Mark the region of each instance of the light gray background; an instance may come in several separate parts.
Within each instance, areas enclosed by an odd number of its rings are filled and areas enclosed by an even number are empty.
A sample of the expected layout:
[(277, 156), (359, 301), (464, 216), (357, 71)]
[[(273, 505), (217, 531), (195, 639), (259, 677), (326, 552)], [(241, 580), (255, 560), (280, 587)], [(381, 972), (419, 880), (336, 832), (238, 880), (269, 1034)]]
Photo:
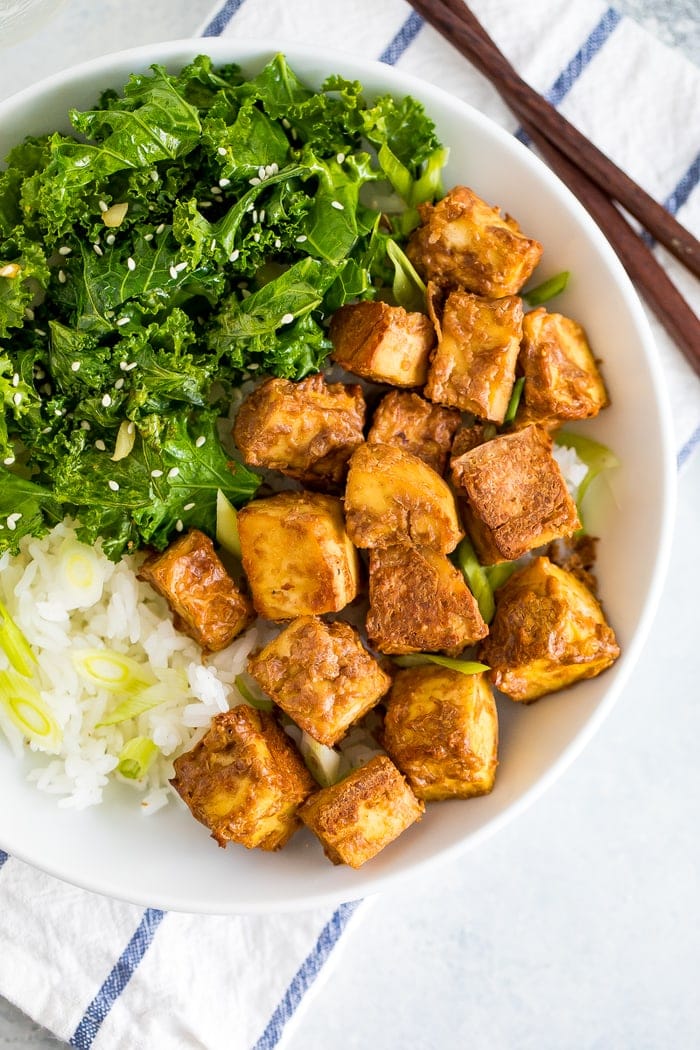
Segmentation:
[[(480, 849), (435, 872), (431, 882), (409, 883), (381, 898), (342, 946), (330, 977), (305, 1014), (285, 1050), (448, 1050), (695, 1050), (700, 1046), (700, 931), (698, 818), (700, 814), (700, 648), (697, 637), (700, 572), (697, 537), (700, 514), (700, 453), (681, 474), (678, 518), (670, 573), (647, 650), (615, 710), (584, 754), (544, 798)], [(191, 35), (210, 13), (211, 0), (68, 0), (45, 28), (20, 44), (0, 50), (0, 98), (74, 62), (136, 44)], [(616, 6), (700, 64), (700, 8), (698, 0), (619, 0)], [(0, 1050), (54, 1050), (61, 1045), (0, 998)]]

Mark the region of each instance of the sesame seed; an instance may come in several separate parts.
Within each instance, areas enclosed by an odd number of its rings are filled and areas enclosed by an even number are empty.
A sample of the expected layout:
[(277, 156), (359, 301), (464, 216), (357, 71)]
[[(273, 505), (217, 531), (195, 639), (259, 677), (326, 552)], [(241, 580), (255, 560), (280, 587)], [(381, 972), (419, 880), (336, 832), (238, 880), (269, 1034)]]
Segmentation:
[(115, 492), (119, 490), (119, 484), (115, 481), (110, 479), (108, 482), (108, 485), (111, 490)]
[(163, 471), (159, 469), (155, 469), (151, 471), (151, 477), (155, 478), (159, 478), (163, 475)]
[(213, 202), (208, 200), (203, 200), (198, 202), (198, 206), (203, 209), (205, 209), (211, 207)]
[(125, 380), (122, 376), (115, 381), (115, 382), (114, 386), (116, 390), (120, 390), (124, 387)]
[(169, 273), (171, 277), (173, 280), (177, 279), (178, 273), (178, 272), (174, 265), (171, 265), (169, 269)]
[(226, 148), (222, 146), (220, 146), (217, 151), (219, 155), (224, 156), (226, 156), (227, 152)]
[(64, 410), (60, 408), (56, 408), (54, 411), (54, 415), (58, 417), (59, 417), (64, 414)]
[(91, 429), (91, 425), (89, 421), (85, 420), (82, 420), (80, 424), (80, 428), (85, 431), (89, 431)]
[(72, 249), (68, 246), (62, 246), (58, 248), (58, 254), (65, 257), (71, 254)]
[(123, 326), (129, 323), (130, 319), (129, 317), (125, 316), (118, 318), (115, 325), (119, 326)]
[(242, 297), (243, 299), (247, 299), (251, 294), (250, 290), (246, 288), (242, 288)]
[(259, 220), (262, 224), (265, 220), (265, 211), (264, 209), (260, 211)]
[(23, 396), (21, 392), (16, 392), (13, 396), (13, 402), (16, 406), (20, 405), (23, 399)]
[(232, 251), (229, 257), (229, 261), (231, 262), (235, 262), (239, 258), (240, 252), (238, 249), (234, 249), (236, 250)]
[(95, 448), (101, 451), (106, 451), (106, 446), (105, 442), (101, 439), (97, 439), (94, 444)]
[(93, 247), (94, 252), (99, 256), (103, 256), (103, 250), (99, 244), (97, 243), (93, 243), (92, 247)]
[(111, 233), (107, 235), (105, 239), (108, 246), (110, 246), (114, 245), (116, 239), (115, 234)]
[(253, 223), (257, 223), (258, 221), (258, 213), (256, 209), (253, 209), (252, 214), (252, 219)]
[(337, 210), (343, 211), (344, 207), (342, 203), (336, 200), (331, 201), (331, 206), (335, 208)]
[(265, 178), (267, 174), (266, 170), (264, 166), (260, 166), (258, 170), (258, 176), (262, 182)]
[(192, 510), (195, 506), (195, 502), (190, 502), (186, 504), (185, 504), (183, 508), (184, 511), (188, 511)]
[(102, 398), (101, 403), (103, 407), (109, 407), (112, 403), (112, 399), (110, 395), (106, 393)]
[(131, 257), (130, 256), (127, 260), (127, 266), (129, 270), (133, 272), (136, 268), (136, 264), (135, 260)]
[(150, 176), (151, 180), (155, 183), (159, 181), (159, 175), (157, 171), (153, 170), (152, 172), (151, 170)]
[(25, 307), (24, 315), (27, 320), (33, 321), (35, 318), (34, 310), (30, 307)]
[(305, 242), (307, 240), (307, 236), (303, 234), (296, 237), (296, 242), (299, 243)]
[(175, 525), (175, 529), (179, 532), (183, 531), (184, 525), (181, 519), (178, 519)]
[(213, 251), (212, 252), (216, 249), (216, 245), (217, 245), (216, 239), (212, 239), (210, 243), (210, 251)]
[(19, 385), (20, 377), (19, 375), (16, 371), (13, 375), (12, 380), (12, 385), (13, 387), (17, 387)]
[(276, 238), (274, 242), (274, 244), (275, 248), (280, 249), (282, 245), (281, 239), (277, 238)]
[(34, 374), (36, 379), (39, 380), (45, 378), (45, 374), (44, 370), (40, 368), (36, 368)]
[(339, 152), (336, 157), (337, 163), (341, 165), (343, 164), (346, 158), (345, 154), (341, 152)]
[(248, 180), (250, 185), (255, 186), (260, 184), (262, 180), (258, 177), (253, 177)]
[(46, 331), (43, 329), (37, 327), (36, 329), (35, 327), (35, 333), (40, 336), (46, 336)]
[[(182, 261), (175, 265), (174, 270), (178, 273), (182, 272), (188, 265), (187, 261)], [(215, 242), (212, 243), (215, 244)]]
[(81, 362), (77, 360), (71, 363), (71, 370), (74, 372), (78, 372), (81, 366)]
[(210, 193), (215, 196), (221, 196), (222, 194), (222, 189), (217, 186), (214, 186), (210, 187)]
[(157, 236), (158, 235), (162, 233), (165, 229), (165, 225), (166, 224), (162, 223), (156, 228), (155, 232)]
[(7, 526), (10, 531), (15, 531), (17, 521), (23, 516), (19, 511), (7, 516)]
[(15, 457), (13, 455), (6, 457), (3, 461), (4, 465), (8, 466), (12, 465), (15, 461)]
[(198, 436), (195, 442), (195, 446), (198, 448), (202, 447), (205, 443), (207, 438), (203, 435), (199, 435), (201, 436)]
[(148, 234), (144, 235), (144, 239), (147, 243), (148, 242), (152, 241), (154, 236), (152, 233), (146, 233)]
[(108, 206), (106, 202), (104, 200), (100, 200), (99, 203), (99, 207), (101, 212), (105, 212), (108, 210)]
[(65, 283), (67, 279), (65, 272), (61, 269), (58, 273), (58, 279), (61, 284)]
[(123, 360), (119, 362), (119, 367), (122, 371), (126, 371), (127, 370), (128, 364), (125, 360)]
[(135, 360), (134, 362), (130, 362), (126, 367), (125, 371), (130, 371), (137, 367), (137, 363)]
[(218, 180), (219, 186), (224, 188), (228, 186), (230, 183), (230, 179), (223, 177)]
[(256, 231), (253, 235), (253, 239), (256, 244), (260, 241), (260, 233)]
[(289, 120), (285, 117), (286, 118), (282, 118), (281, 122), (283, 126), (287, 129), (289, 129), (291, 125), (290, 124)]
[(167, 475), (168, 479), (173, 479), (179, 475), (179, 467), (174, 467), (170, 469)]
[(281, 319), (281, 324), (287, 324), (291, 323), (294, 319), (294, 313), (285, 313)]

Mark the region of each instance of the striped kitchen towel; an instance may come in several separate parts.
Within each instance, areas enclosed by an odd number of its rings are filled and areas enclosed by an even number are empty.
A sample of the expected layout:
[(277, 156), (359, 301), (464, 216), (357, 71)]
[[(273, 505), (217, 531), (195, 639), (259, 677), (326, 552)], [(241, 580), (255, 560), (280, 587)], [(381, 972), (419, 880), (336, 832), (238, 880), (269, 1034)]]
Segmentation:
[[(269, 1050), (280, 1047), (321, 982), (350, 924), (358, 921), (369, 901), (295, 914), (206, 917), (143, 909), (82, 891), (51, 879), (0, 852), (0, 992), (61, 1039), (82, 1050), (198, 1050)], [(700, 70), (612, 9), (594, 1), (553, 0), (473, 0), (474, 11), (523, 76), (696, 233), (700, 236)], [(516, 134), (518, 125), (489, 84), (400, 0), (306, 0), (302, 5), (279, 0), (224, 0), (201, 29), (203, 37), (226, 35), (295, 42), (381, 59), (458, 95)], [(700, 382), (652, 317), (672, 402), (679, 467), (700, 443)], [(699, 285), (662, 251), (658, 256), (695, 310), (700, 312)], [(329, 1032), (329, 1040), (343, 1048), (340, 1033)]]

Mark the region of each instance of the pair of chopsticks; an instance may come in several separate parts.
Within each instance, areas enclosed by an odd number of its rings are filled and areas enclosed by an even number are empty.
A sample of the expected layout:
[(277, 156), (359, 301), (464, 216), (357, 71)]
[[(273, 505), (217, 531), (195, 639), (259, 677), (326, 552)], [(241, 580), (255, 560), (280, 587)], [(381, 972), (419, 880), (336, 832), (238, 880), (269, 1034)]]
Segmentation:
[(700, 321), (641, 237), (624, 217), (617, 205), (624, 207), (650, 235), (670, 252), (696, 277), (700, 277), (700, 242), (665, 209), (589, 141), (552, 106), (520, 77), (463, 0), (408, 0), (416, 12), (439, 32), (494, 85), (544, 159), (595, 219), (658, 320), (683, 352), (696, 373), (700, 376)]

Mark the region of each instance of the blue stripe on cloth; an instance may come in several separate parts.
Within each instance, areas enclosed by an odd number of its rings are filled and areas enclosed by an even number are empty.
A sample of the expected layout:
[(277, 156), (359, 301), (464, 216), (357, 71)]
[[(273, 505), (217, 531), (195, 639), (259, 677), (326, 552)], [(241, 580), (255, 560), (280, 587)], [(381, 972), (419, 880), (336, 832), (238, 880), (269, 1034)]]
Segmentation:
[(8, 859), (9, 859), (9, 855), (4, 851), (0, 848), (0, 870)]
[(229, 23), (246, 0), (227, 0), (212, 18), (201, 34), (204, 37), (211, 37), (220, 35), (225, 30)]
[(700, 445), (700, 423), (694, 432), (679, 452), (677, 458), (677, 467), (679, 471), (694, 452)]
[(139, 924), (124, 951), (87, 1009), (68, 1044), (78, 1050), (89, 1050), (101, 1026), (115, 1002), (123, 991), (145, 954), (165, 913), (157, 909), (150, 908), (145, 911)]
[(408, 17), (391, 41), (379, 57), (379, 61), (390, 65), (394, 65), (419, 33), (424, 24), (423, 19), (414, 10)]
[(272, 1050), (277, 1046), (285, 1027), (318, 974), (343, 932), (360, 901), (352, 901), (340, 905), (320, 933), (315, 945), (296, 973), (258, 1041), (254, 1045), (252, 1050)]
[(664, 205), (673, 215), (685, 204), (700, 180), (700, 152), (693, 161), (672, 192), (664, 203)]
[(566, 66), (545, 96), (552, 105), (559, 105), (591, 61), (603, 46), (622, 19), (621, 14), (612, 8), (608, 8), (579, 49)]

